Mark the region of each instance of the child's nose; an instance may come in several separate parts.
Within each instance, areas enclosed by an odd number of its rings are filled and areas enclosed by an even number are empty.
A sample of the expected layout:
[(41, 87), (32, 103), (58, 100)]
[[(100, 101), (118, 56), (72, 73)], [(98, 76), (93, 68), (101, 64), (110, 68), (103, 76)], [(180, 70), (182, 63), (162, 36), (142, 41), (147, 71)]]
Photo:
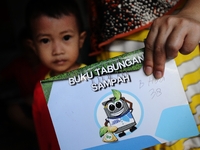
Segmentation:
[(61, 44), (62, 43), (56, 42), (53, 43), (53, 47), (52, 54), (55, 55), (59, 55), (64, 53), (64, 51)]

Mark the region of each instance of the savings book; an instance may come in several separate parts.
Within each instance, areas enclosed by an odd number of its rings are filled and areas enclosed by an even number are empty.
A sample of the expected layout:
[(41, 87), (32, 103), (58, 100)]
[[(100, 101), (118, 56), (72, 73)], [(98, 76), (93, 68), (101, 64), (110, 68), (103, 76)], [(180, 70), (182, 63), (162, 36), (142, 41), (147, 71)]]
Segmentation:
[(147, 76), (143, 73), (144, 49), (139, 49), (107, 60), (98, 62), (76, 70), (66, 73), (41, 81), (42, 88), (45, 96), (50, 114), (55, 130), (60, 147), (63, 150), (69, 149), (73, 150), (90, 149), (98, 150), (107, 149), (123, 150), (130, 149), (138, 150), (149, 147), (154, 145), (197, 135), (199, 134), (194, 118), (192, 114), (184, 91), (182, 85), (178, 71), (174, 60), (167, 61), (165, 67), (165, 75), (160, 79), (155, 79), (153, 75)]

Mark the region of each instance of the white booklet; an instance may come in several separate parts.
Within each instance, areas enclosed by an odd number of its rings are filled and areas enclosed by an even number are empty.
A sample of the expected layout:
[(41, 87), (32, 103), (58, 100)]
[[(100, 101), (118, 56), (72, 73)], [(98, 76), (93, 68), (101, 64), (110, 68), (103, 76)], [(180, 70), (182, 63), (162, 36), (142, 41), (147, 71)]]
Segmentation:
[(143, 71), (142, 66), (144, 55), (143, 48), (105, 61), (99, 62), (71, 72), (62, 74), (41, 82), (44, 92), (59, 144), (62, 150), (70, 149), (71, 150), (92, 149), (96, 150), (109, 149), (120, 150), (131, 149), (138, 150), (158, 144), (179, 139), (197, 135), (199, 133), (193, 116), (186, 98), (175, 62), (172, 60), (166, 62), (164, 78), (157, 80), (152, 76), (146, 76)]

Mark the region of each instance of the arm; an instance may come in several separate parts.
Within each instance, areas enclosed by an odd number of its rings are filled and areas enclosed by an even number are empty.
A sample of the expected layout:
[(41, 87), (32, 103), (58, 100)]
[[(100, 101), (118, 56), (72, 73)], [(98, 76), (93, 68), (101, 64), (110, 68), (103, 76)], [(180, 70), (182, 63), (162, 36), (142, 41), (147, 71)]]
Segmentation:
[(145, 52), (144, 71), (146, 75), (154, 74), (155, 78), (160, 78), (163, 76), (164, 72), (165, 63), (167, 59), (172, 59), (176, 57), (179, 52), (183, 54), (190, 54), (199, 43), (200, 39), (200, 0), (188, 0), (186, 4), (178, 14), (174, 15), (169, 15), (163, 16), (155, 20), (152, 25), (149, 33), (145, 42)]
[(121, 97), (121, 99), (129, 104), (129, 108), (132, 112), (133, 110), (133, 103), (129, 101), (123, 97)]

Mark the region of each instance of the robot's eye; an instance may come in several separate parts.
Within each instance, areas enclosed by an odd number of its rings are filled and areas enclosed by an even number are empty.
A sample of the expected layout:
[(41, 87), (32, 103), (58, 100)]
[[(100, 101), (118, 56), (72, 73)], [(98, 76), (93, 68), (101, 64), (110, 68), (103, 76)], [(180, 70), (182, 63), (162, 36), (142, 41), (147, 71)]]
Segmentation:
[(108, 110), (112, 112), (115, 110), (115, 105), (113, 103), (109, 103), (108, 106)]
[(119, 109), (123, 107), (123, 103), (119, 100), (120, 101), (115, 102), (115, 106)]

